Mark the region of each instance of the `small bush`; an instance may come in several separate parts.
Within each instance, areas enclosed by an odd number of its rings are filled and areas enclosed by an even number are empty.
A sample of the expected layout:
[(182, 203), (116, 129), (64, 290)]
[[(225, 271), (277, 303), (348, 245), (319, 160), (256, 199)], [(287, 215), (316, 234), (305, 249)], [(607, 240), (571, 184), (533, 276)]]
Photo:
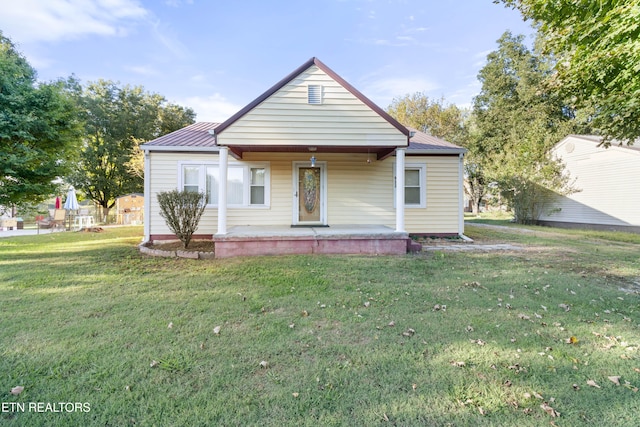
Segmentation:
[(169, 228), (177, 237), (182, 242), (185, 249), (188, 247), (192, 237), (198, 226), (201, 217), (206, 205), (206, 197), (204, 193), (184, 191), (172, 190), (158, 193), (157, 197), (160, 207), (160, 215), (164, 218), (166, 223)]

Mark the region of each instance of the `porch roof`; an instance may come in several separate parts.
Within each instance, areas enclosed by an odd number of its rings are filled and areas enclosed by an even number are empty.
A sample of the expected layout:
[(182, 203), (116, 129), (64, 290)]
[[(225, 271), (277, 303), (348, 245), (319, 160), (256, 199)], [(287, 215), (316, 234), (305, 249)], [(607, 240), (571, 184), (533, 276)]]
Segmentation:
[[(146, 151), (157, 151), (180, 152), (190, 151), (195, 152), (217, 152), (219, 148), (211, 132), (219, 127), (221, 123), (209, 122), (198, 122), (148, 142), (140, 147)], [(455, 155), (466, 152), (465, 149), (442, 139), (432, 136), (413, 128), (409, 128), (411, 135), (407, 149), (407, 155)], [(376, 155), (380, 159), (392, 154), (396, 147), (382, 147), (342, 146), (338, 147), (332, 146), (317, 146), (315, 152), (333, 152), (344, 153), (369, 152)], [(303, 146), (235, 146), (231, 148), (235, 155), (241, 157), (242, 153), (247, 151), (274, 152), (310, 152), (309, 147)]]

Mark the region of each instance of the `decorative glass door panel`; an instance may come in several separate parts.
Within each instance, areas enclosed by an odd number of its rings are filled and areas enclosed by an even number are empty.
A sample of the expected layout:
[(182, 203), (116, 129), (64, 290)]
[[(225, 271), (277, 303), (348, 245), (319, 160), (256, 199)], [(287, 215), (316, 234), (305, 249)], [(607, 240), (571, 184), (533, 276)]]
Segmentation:
[(298, 201), (298, 223), (322, 223), (322, 202), (323, 198), (322, 191), (321, 167), (301, 167), (298, 168), (298, 185), (297, 189)]

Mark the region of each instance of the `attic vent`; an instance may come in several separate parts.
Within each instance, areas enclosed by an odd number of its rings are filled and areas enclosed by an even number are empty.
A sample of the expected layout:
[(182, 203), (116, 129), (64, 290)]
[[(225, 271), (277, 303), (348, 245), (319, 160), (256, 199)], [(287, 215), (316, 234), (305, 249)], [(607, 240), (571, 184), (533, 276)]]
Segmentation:
[(322, 104), (322, 86), (320, 85), (308, 85), (308, 104), (310, 104), (317, 105)]

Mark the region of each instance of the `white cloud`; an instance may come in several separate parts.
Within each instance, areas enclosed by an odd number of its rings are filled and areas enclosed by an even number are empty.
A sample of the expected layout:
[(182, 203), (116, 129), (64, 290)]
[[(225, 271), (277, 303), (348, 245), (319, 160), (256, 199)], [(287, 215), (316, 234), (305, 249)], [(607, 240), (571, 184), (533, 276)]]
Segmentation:
[(396, 97), (401, 97), (407, 94), (411, 94), (417, 92), (430, 92), (439, 89), (439, 85), (422, 77), (404, 77), (372, 78), (372, 76), (366, 78), (362, 86), (362, 92), (369, 98), (382, 108), (386, 108), (392, 101)]
[(188, 107), (191, 107), (197, 114), (197, 121), (214, 122), (222, 122), (227, 119), (240, 110), (243, 107), (230, 102), (219, 93), (215, 93), (206, 97), (198, 96), (190, 97), (177, 101), (178, 104)]
[(21, 0), (4, 2), (0, 16), (0, 25), (5, 35), (18, 43), (26, 43), (42, 41), (54, 41), (78, 38), (85, 35), (94, 34), (105, 36), (121, 36), (127, 34), (127, 21), (131, 20), (136, 21), (144, 18), (150, 13), (135, 0), (100, 0), (96, 1), (68, 0)]
[(152, 67), (142, 65), (138, 65), (136, 66), (124, 66), (124, 69), (143, 76), (156, 76), (160, 74), (158, 70)]

